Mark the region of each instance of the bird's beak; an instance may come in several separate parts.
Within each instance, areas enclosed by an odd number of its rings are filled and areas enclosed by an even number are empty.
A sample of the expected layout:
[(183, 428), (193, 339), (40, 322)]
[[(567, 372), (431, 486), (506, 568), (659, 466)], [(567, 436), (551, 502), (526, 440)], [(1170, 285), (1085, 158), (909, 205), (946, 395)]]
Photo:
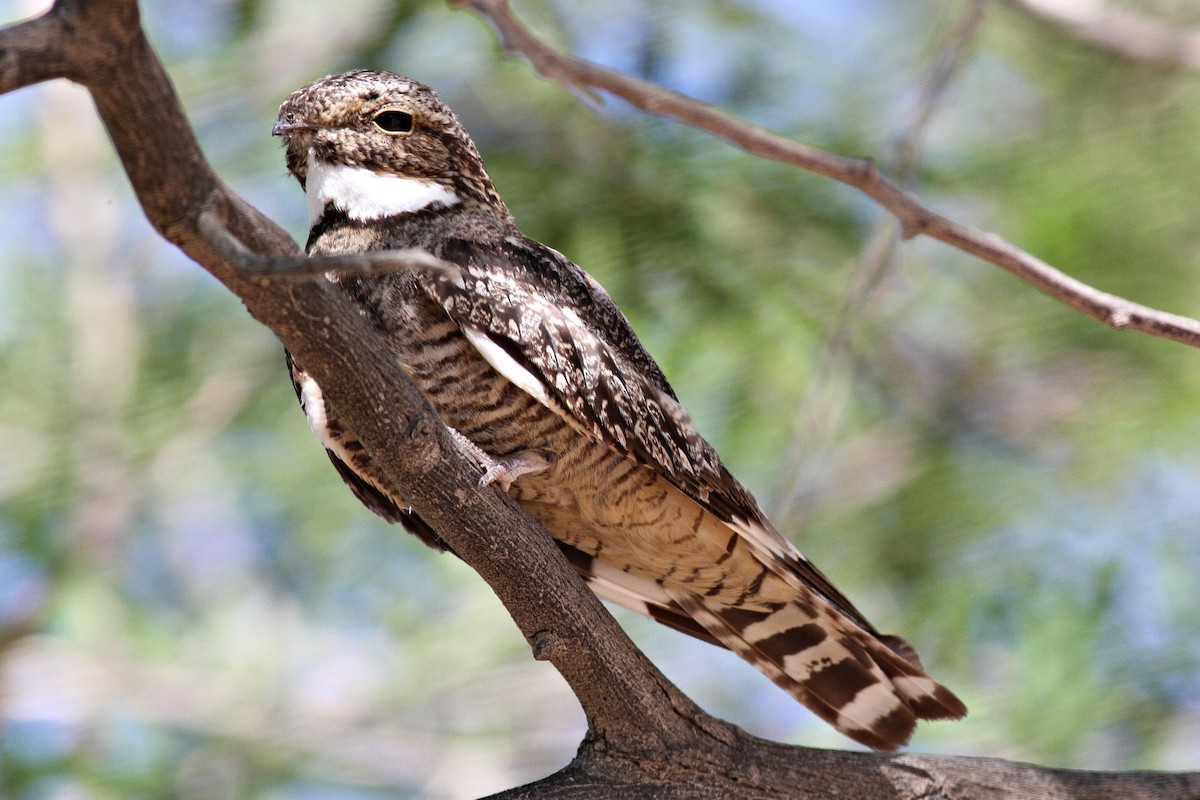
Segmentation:
[(316, 129), (315, 125), (303, 119), (293, 112), (288, 112), (281, 115), (275, 124), (272, 129), (272, 135), (279, 136), (287, 136), (300, 131), (311, 131)]

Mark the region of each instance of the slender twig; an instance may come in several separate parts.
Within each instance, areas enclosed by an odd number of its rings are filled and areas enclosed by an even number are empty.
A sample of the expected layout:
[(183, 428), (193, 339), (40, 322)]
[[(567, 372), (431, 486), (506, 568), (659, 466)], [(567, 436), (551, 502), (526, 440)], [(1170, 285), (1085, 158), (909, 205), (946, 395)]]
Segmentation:
[(1126, 59), (1175, 69), (1200, 70), (1200, 28), (1182, 26), (1131, 11), (1119, 9), (1111, 10), (1098, 0), (1005, 0), (1009, 5), (1087, 44)]
[[(877, 222), (851, 274), (842, 300), (818, 358), (816, 368), (797, 412), (782, 476), (776, 487), (773, 516), (778, 521), (791, 518), (807, 507), (817, 507), (821, 504), (803, 502), (830, 479), (827, 453), (837, 428), (837, 419), (844, 404), (831, 397), (835, 391), (834, 375), (849, 352), (851, 336), (855, 325), (896, 263), (901, 239), (899, 227), (893, 219), (886, 217)], [(901, 183), (908, 186), (919, 164), (924, 138), (953, 81), (966, 62), (982, 22), (986, 0), (971, 0), (959, 21), (935, 52), (907, 119), (890, 141), (888, 164)]]
[(590, 87), (606, 91), (647, 112), (671, 118), (719, 137), (750, 153), (823, 175), (857, 189), (878, 202), (900, 222), (903, 239), (926, 235), (1004, 269), (1055, 299), (1112, 327), (1127, 328), (1200, 348), (1200, 321), (1141, 305), (1085, 284), (992, 233), (960, 223), (930, 209), (881, 174), (872, 161), (836, 155), (756, 126), (711, 106), (656, 85), (621, 74), (595, 64), (561, 54), (533, 35), (509, 10), (506, 0), (451, 0), (457, 4), (470, 7), (492, 22), (507, 49), (523, 54), (539, 73), (575, 89)]
[(308, 256), (263, 256), (255, 253), (228, 229), (219, 215), (211, 210), (206, 210), (199, 216), (198, 227), (207, 242), (226, 260), (235, 264), (242, 275), (250, 280), (284, 279), (293, 280), (308, 279), (332, 272), (342, 274), (375, 275), (417, 270), (433, 272), (452, 277), (462, 272), (459, 266), (437, 258), (422, 249), (405, 249), (346, 255)]
[(935, 114), (939, 111), (951, 85), (967, 62), (983, 21), (987, 0), (970, 0), (961, 18), (933, 55), (927, 75), (921, 83), (919, 93), (906, 122), (891, 142), (892, 153), (889, 164), (903, 185), (907, 185), (920, 160), (922, 144)]

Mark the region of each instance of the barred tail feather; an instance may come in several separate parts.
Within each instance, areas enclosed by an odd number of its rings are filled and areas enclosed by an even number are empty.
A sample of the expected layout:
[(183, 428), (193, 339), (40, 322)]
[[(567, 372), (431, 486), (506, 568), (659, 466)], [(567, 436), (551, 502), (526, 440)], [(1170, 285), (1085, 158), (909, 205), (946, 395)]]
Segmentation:
[(844, 618), (834, 610), (800, 600), (763, 610), (751, 610), (714, 604), (697, 595), (671, 590), (671, 598), (724, 645), (742, 657), (843, 734), (867, 746), (881, 750), (895, 750), (907, 743), (919, 719), (959, 718), (967, 713), (964, 704), (902, 653), (911, 650), (901, 639), (889, 644)]
[(932, 720), (943, 719), (959, 719), (966, 716), (967, 708), (959, 698), (935, 680), (926, 674), (914, 648), (905, 640), (897, 636), (884, 635), (870, 638), (871, 643), (882, 643), (885, 647), (873, 647), (872, 652), (876, 660), (898, 694), (914, 712), (918, 719)]
[(611, 566), (560, 541), (560, 547), (582, 577), (598, 595), (673, 628), (735, 652), (827, 722), (852, 739), (878, 750), (896, 750), (908, 741), (919, 719), (961, 718), (967, 712), (963, 702), (925, 673), (913, 647), (897, 636), (876, 636), (814, 595), (811, 602), (801, 599), (755, 610), (724, 605), (688, 591), (670, 588)]

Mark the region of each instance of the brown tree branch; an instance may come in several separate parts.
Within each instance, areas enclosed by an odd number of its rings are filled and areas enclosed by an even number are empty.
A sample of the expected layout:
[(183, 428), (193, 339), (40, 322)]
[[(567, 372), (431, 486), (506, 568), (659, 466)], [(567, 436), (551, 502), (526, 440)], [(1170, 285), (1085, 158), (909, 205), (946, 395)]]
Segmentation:
[[(59, 76), (74, 79), (88, 87), (146, 215), (156, 229), (224, 283), (307, 366), (388, 477), (500, 597), (539, 657), (551, 661), (568, 681), (588, 715), (589, 733), (572, 765), (544, 781), (502, 795), (509, 797), (864, 797), (1095, 798), (1109, 796), (1163, 800), (1200, 797), (1200, 775), (1074, 773), (980, 759), (809, 750), (765, 742), (704, 714), (651, 666), (572, 571), (548, 535), (501, 492), (478, 489), (479, 469), (460, 452), (428, 404), (344, 296), (323, 279), (287, 280), (263, 276), (263, 270), (284, 267), (303, 254), (283, 230), (229, 190), (207, 164), (187, 124), (173, 87), (145, 38), (134, 0), (61, 0), (45, 17), (0, 30), (0, 91)], [(390, 254), (393, 267), (413, 264), (405, 255)], [(32, 36), (45, 51), (28, 46)]]
[(479, 469), (462, 455), (435, 413), (344, 296), (325, 280), (274, 280), (261, 277), (262, 259), (235, 260), (234, 239), (259, 257), (284, 261), (304, 255), (283, 230), (235, 194), (213, 173), (199, 149), (171, 83), (143, 34), (134, 0), (62, 0), (43, 17), (0, 30), (0, 91), (27, 85), (32, 71), (49, 80), (37, 53), (24, 46), (33, 30), (51, 50), (63, 53), (63, 75), (88, 87), (149, 222), (164, 236), (224, 283), (307, 367), (395, 484), (405, 486), (406, 495), (463, 559), (487, 580), (528, 638), (538, 658), (551, 661), (578, 694), (596, 739), (647, 741), (650, 732), (660, 748), (683, 742), (702, 730), (729, 739), (724, 725), (707, 717), (652, 667), (571, 569), (548, 535), (505, 494), (477, 488)]
[(1098, 0), (1005, 0), (1009, 5), (1087, 44), (1126, 59), (1174, 69), (1200, 70), (1200, 28), (1181, 26), (1123, 9), (1110, 10)]
[(197, 227), (205, 239), (227, 261), (236, 264), (243, 277), (268, 282), (272, 280), (303, 281), (335, 271), (342, 274), (375, 275), (417, 270), (456, 275), (461, 272), (458, 266), (433, 256), (425, 250), (410, 249), (339, 255), (287, 256), (262, 256), (252, 251), (226, 228), (224, 222), (214, 214), (202, 213)]
[(58, 35), (61, 24), (52, 12), (10, 27), (11, 35), (7, 36), (0, 51), (0, 92), (7, 92), (55, 78), (66, 76), (71, 68), (69, 60), (64, 57), (62, 37)]
[(872, 161), (836, 155), (779, 135), (696, 100), (658, 86), (558, 52), (533, 35), (510, 11), (507, 0), (450, 0), (455, 4), (470, 7), (491, 21), (506, 48), (524, 55), (538, 72), (575, 90), (604, 90), (649, 113), (669, 117), (723, 139), (749, 153), (811, 171), (849, 185), (877, 201), (900, 222), (903, 238), (926, 235), (1002, 268), (1059, 301), (1117, 329), (1128, 328), (1200, 348), (1200, 321), (1138, 304), (1087, 285), (995, 235), (955, 221), (924, 206), (916, 198), (882, 175)]

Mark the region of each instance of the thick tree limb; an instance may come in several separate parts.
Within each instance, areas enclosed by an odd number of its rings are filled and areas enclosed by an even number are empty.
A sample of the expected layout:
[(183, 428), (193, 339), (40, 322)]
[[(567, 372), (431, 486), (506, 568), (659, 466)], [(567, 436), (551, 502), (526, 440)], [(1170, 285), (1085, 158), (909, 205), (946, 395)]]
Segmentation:
[[(156, 229), (224, 283), (302, 361), (365, 444), (380, 468), (499, 596), (540, 658), (551, 661), (571, 685), (589, 718), (589, 733), (572, 765), (545, 781), (507, 793), (506, 797), (870, 797), (1089, 798), (1109, 796), (1163, 800), (1200, 797), (1200, 775), (1072, 773), (981, 759), (808, 750), (762, 741), (703, 713), (651, 666), (572, 571), (546, 533), (502, 493), (478, 489), (479, 469), (459, 452), (443, 425), (349, 302), (325, 280), (284, 280), (263, 275), (293, 265), (303, 254), (283, 230), (229, 190), (207, 164), (192, 135), (170, 81), (142, 32), (134, 0), (61, 0), (45, 17), (0, 30), (0, 92), (59, 76), (74, 79), (89, 89), (148, 219)], [(400, 253), (382, 257), (386, 268), (429, 268), (417, 255)], [(378, 261), (354, 268), (376, 269)]]
[(456, 4), (470, 7), (493, 22), (505, 47), (526, 57), (538, 72), (575, 90), (604, 90), (649, 113), (669, 117), (723, 139), (749, 153), (814, 172), (858, 189), (888, 210), (900, 222), (904, 239), (926, 235), (1002, 268), (1054, 298), (1116, 329), (1128, 328), (1200, 348), (1200, 321), (1141, 305), (1097, 289), (1067, 275), (998, 236), (955, 221), (924, 206), (913, 196), (882, 175), (872, 161), (836, 155), (779, 135), (683, 95), (558, 52), (533, 35), (510, 11), (507, 0), (450, 0)]

